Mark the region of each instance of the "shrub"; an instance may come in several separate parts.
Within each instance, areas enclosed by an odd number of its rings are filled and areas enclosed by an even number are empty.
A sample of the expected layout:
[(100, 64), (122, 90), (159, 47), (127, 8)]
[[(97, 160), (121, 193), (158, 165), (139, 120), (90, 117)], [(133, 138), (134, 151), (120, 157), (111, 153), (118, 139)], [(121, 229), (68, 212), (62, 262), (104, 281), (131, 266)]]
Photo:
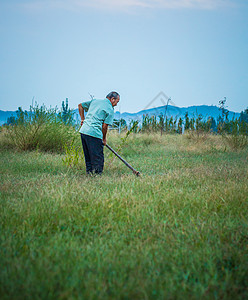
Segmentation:
[(189, 140), (191, 140), (195, 142), (203, 142), (207, 140), (209, 136), (210, 132), (206, 132), (202, 130), (186, 130), (184, 136)]
[(14, 148), (22, 151), (38, 149), (42, 151), (62, 151), (65, 143), (70, 144), (75, 137), (75, 129), (71, 126), (64, 124), (61, 120), (56, 113), (56, 109), (47, 109), (44, 105), (40, 107), (36, 104), (35, 106), (30, 106), (30, 111), (24, 111), (19, 107), (17, 112), (17, 116), (14, 124), (6, 126), (5, 137), (5, 143)]
[(223, 134), (222, 136), (225, 144), (229, 146), (234, 150), (244, 149), (248, 144), (248, 137), (246, 135), (240, 134)]
[(225, 145), (226, 145), (230, 147), (234, 150), (244, 149), (248, 144), (248, 134), (247, 136), (248, 130), (248, 123), (240, 119), (235, 119), (231, 120), (231, 121), (227, 120), (219, 126), (219, 133), (221, 133)]
[(229, 146), (234, 150), (244, 149), (248, 144), (248, 137), (246, 134), (246, 123), (240, 123), (238, 119), (234, 120), (229, 122), (229, 132), (222, 132), (222, 137), (225, 144)]

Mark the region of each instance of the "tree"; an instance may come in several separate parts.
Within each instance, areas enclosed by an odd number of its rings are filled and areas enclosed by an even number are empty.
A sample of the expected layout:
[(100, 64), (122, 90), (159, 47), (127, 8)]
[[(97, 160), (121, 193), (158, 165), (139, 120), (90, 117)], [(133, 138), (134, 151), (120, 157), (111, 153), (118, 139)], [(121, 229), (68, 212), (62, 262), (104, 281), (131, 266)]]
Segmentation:
[(112, 127), (115, 128), (120, 128), (122, 129), (126, 127), (127, 125), (126, 121), (124, 120), (126, 119), (120, 118), (122, 119), (117, 120), (119, 119), (114, 119)]
[(190, 124), (189, 115), (187, 111), (185, 114), (185, 130), (188, 130), (190, 128)]
[(248, 108), (245, 109), (245, 110), (241, 112), (240, 117), (240, 122), (242, 122), (243, 121), (248, 123)]
[(17, 121), (15, 117), (13, 116), (11, 116), (7, 118), (7, 122), (3, 125), (12, 125), (16, 124), (16, 120)]
[(73, 119), (74, 114), (73, 110), (69, 108), (68, 102), (68, 98), (66, 98), (66, 104), (63, 100), (62, 102), (62, 106), (60, 114), (59, 112), (59, 117), (60, 117), (64, 124), (68, 125), (72, 125), (74, 122), (74, 117)]
[(193, 116), (190, 120), (190, 129), (193, 131), (195, 128), (195, 119)]
[(159, 117), (159, 124), (158, 125), (160, 129), (161, 135), (162, 136), (164, 129), (164, 124), (165, 126), (164, 121), (165, 119), (163, 114), (160, 114)]
[(213, 130), (211, 131), (216, 132), (217, 130), (217, 125), (215, 119), (213, 117), (209, 117), (210, 126), (210, 130)]
[(173, 117), (171, 116), (169, 120), (169, 131), (172, 132), (173, 132)]
[(223, 123), (225, 119), (226, 121), (228, 120), (228, 116), (229, 112), (227, 109), (226, 102), (226, 98), (225, 96), (223, 100), (219, 100), (219, 109), (220, 109), (222, 114), (221, 116)]
[(217, 129), (218, 127), (218, 132), (222, 132), (227, 131), (230, 129), (228, 118), (229, 111), (227, 109), (226, 102), (226, 98), (225, 96), (223, 100), (219, 100), (219, 109), (221, 112), (221, 116), (218, 117), (218, 124)]
[(180, 116), (178, 123), (178, 130), (179, 134), (182, 134), (182, 129), (183, 121), (181, 117)]

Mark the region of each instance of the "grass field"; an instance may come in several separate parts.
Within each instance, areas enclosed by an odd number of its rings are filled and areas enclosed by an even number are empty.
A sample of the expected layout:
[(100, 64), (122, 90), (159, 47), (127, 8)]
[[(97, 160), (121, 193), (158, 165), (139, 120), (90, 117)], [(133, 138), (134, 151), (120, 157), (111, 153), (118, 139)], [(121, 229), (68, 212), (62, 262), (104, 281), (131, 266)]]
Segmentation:
[[(105, 149), (105, 171), (101, 177), (86, 177), (84, 166), (68, 168), (62, 160), (66, 155), (35, 152), (16, 152), (8, 150), (1, 150), (1, 171), (0, 286), (0, 299), (243, 299), (248, 297), (248, 149), (233, 151), (222, 143), (221, 137), (209, 136), (204, 140), (194, 140), (178, 135), (132, 135), (122, 151), (123, 157), (142, 173), (142, 177), (136, 178), (121, 162), (109, 155), (109, 151)], [(108, 143), (116, 149), (120, 142), (120, 137), (113, 134), (109, 138)]]

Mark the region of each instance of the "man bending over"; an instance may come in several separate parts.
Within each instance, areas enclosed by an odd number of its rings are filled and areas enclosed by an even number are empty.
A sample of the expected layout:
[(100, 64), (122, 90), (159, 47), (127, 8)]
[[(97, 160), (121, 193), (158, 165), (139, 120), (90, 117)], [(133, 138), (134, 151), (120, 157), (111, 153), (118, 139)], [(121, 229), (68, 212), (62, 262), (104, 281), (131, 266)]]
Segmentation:
[[(119, 103), (120, 97), (117, 92), (110, 92), (104, 100), (93, 99), (89, 101), (81, 103), (78, 106), (81, 119), (81, 127), (79, 131), (81, 133), (81, 137), (84, 154), (85, 157), (86, 169), (87, 174), (93, 174), (91, 173), (101, 174), (103, 170), (104, 163), (104, 159), (103, 148), (106, 143), (106, 136), (108, 128), (108, 125), (112, 125), (114, 117), (114, 107)], [(87, 113), (86, 118), (84, 115), (84, 111), (88, 112)]]

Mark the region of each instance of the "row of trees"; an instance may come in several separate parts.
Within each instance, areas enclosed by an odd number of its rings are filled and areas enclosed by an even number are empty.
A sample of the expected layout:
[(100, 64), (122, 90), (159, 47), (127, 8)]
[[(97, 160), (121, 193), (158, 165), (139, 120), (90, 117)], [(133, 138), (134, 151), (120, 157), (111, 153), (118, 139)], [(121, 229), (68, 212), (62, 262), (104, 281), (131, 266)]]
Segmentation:
[[(230, 120), (228, 116), (229, 112), (226, 108), (226, 100), (225, 98), (219, 102), (220, 115), (216, 121), (212, 116), (205, 120), (202, 115), (190, 117), (187, 111), (184, 117), (170, 117), (162, 115), (156, 116), (143, 115), (142, 121), (133, 120), (128, 124), (124, 119), (116, 120), (115, 118), (112, 128), (120, 130), (118, 132), (132, 128), (132, 133), (143, 132), (150, 133), (154, 132), (167, 133), (176, 133), (181, 134), (186, 130), (201, 132), (210, 132), (223, 133), (221, 132), (229, 133), (236, 132), (248, 135), (248, 108), (241, 113), (239, 118)], [(48, 115), (58, 122), (76, 127), (79, 126), (75, 120), (73, 110), (69, 108), (68, 99), (66, 97), (66, 102), (62, 101), (62, 106), (60, 110), (56, 109), (46, 109), (44, 106), (38, 107), (38, 105), (30, 106), (30, 111), (23, 111), (20, 107), (16, 113), (17, 116), (8, 118), (6, 125), (20, 124), (24, 122), (31, 122), (35, 118), (41, 118), (41, 116)], [(44, 110), (46, 110), (46, 114), (44, 114)]]
[(73, 110), (69, 108), (68, 99), (67, 97), (66, 101), (62, 101), (62, 105), (60, 111), (57, 107), (53, 109), (54, 108), (47, 109), (44, 105), (40, 106), (36, 103), (34, 104), (36, 105), (31, 105), (29, 111), (25, 110), (23, 110), (20, 106), (16, 112), (16, 116), (12, 116), (8, 118), (7, 117), (7, 122), (3, 125), (6, 126), (11, 125), (18, 124), (29, 121), (30, 122), (34, 121), (34, 118), (44, 118), (45, 115), (48, 116), (48, 115), (58, 122), (62, 122), (66, 125), (75, 125), (76, 123)]
[[(36, 105), (30, 107), (29, 111), (24, 111), (20, 107), (16, 113), (16, 117), (11, 117), (2, 129), (6, 147), (13, 147), (22, 150), (28, 150), (39, 149), (45, 151), (63, 151), (64, 148), (73, 144), (78, 139), (78, 134), (76, 130), (80, 125), (75, 120), (73, 111), (69, 107), (67, 98), (62, 104), (60, 111), (59, 110)], [(201, 133), (207, 133), (212, 132), (221, 133), (224, 138), (231, 144), (233, 148), (241, 148), (248, 144), (248, 108), (240, 114), (238, 119), (229, 120), (228, 112), (224, 106), (219, 108), (221, 109), (221, 114), (217, 120), (211, 117), (206, 120), (201, 115), (190, 117), (187, 112), (183, 118), (158, 116), (159, 117), (144, 115), (141, 122), (133, 119), (128, 125), (124, 119), (119, 120), (115, 120), (112, 128), (125, 131), (126, 136), (123, 140), (123, 143), (131, 132), (136, 133), (140, 132), (151, 133), (158, 132), (163, 133), (181, 134), (186, 130), (199, 137)]]
[[(224, 99), (219, 101), (219, 106), (220, 114), (216, 121), (215, 118), (211, 117), (204, 119), (202, 115), (194, 116), (190, 118), (187, 111), (184, 118), (180, 117), (168, 117), (163, 115), (155, 116), (143, 115), (142, 122), (132, 120), (129, 125), (129, 128), (133, 128), (133, 132), (146, 132), (150, 133), (155, 132), (166, 133), (175, 133), (182, 134), (185, 130), (189, 131), (204, 132), (209, 132), (224, 133), (231, 134), (231, 133), (248, 135), (248, 108), (241, 112), (240, 117), (235, 119), (229, 119), (229, 112), (226, 105), (226, 100), (225, 96)], [(127, 127), (126, 121), (122, 119), (120, 120), (115, 120), (113, 127), (116, 128), (123, 128)]]
[(194, 116), (190, 118), (188, 113), (185, 114), (184, 118), (170, 117), (159, 116), (155, 116), (143, 115), (142, 122), (132, 120), (128, 127), (125, 119), (115, 120), (112, 128), (119, 129), (133, 128), (133, 132), (145, 132), (147, 133), (160, 132), (161, 134), (166, 133), (175, 133), (182, 134), (186, 130), (201, 132), (231, 133), (235, 131), (248, 135), (248, 108), (245, 111), (241, 113), (240, 117), (235, 119), (229, 120), (227, 114), (223, 116), (221, 114), (216, 121), (213, 117), (209, 117), (208, 119), (204, 119), (202, 115)]

